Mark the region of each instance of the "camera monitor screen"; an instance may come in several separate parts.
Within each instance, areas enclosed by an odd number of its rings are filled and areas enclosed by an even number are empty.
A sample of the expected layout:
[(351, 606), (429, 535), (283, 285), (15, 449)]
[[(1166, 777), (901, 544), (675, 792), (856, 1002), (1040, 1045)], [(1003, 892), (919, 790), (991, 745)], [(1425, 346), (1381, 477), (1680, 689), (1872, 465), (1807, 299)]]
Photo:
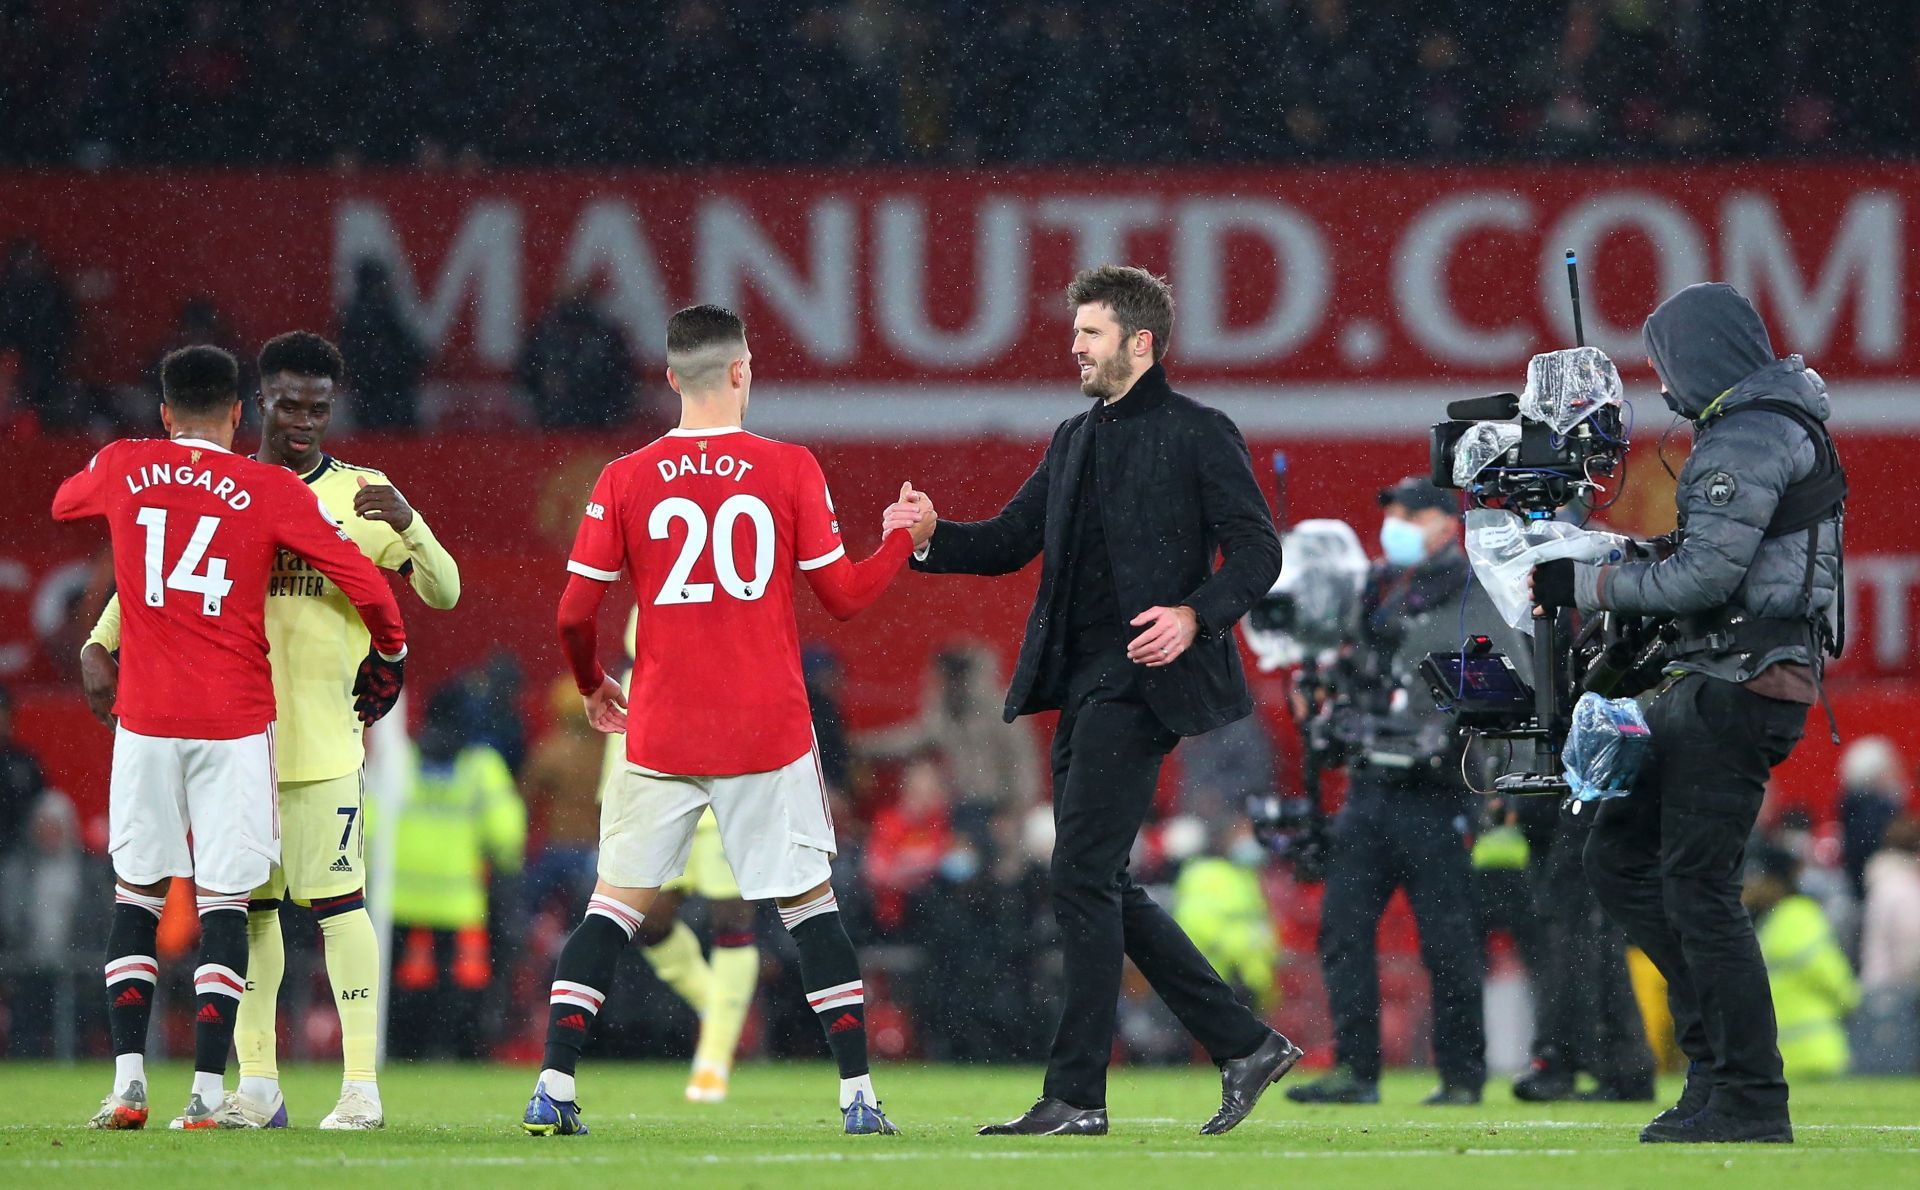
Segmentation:
[(1535, 694), (1503, 653), (1431, 653), (1425, 658), (1421, 668), (1437, 701), (1453, 710), (1463, 723), (1505, 720), (1531, 713)]

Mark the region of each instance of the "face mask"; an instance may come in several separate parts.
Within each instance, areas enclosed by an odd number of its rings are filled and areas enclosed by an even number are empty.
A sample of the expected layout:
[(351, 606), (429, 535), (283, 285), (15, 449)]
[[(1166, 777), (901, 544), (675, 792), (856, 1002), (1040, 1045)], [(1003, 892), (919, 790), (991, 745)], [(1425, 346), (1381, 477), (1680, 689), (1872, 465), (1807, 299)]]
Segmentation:
[(1685, 416), (1684, 412), (1677, 397), (1671, 391), (1663, 389), (1661, 395), (1663, 401), (1672, 413), (1678, 416)]
[(1385, 559), (1394, 566), (1409, 567), (1422, 562), (1428, 554), (1424, 531), (1412, 522), (1395, 517), (1386, 517), (1383, 522), (1380, 533), (1380, 541)]

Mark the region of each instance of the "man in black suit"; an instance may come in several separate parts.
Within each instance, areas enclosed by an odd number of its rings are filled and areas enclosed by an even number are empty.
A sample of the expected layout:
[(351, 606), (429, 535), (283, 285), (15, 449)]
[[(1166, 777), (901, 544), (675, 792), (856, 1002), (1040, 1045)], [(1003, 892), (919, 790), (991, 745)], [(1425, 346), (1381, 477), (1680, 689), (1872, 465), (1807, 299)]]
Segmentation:
[[(1299, 1058), (1301, 1051), (1242, 1006), (1169, 915), (1134, 882), (1127, 869), (1129, 851), (1151, 805), (1161, 763), (1179, 740), (1248, 716), (1253, 706), (1231, 630), (1280, 574), (1280, 543), (1243, 439), (1228, 417), (1173, 391), (1161, 366), (1174, 315), (1167, 283), (1142, 269), (1108, 266), (1079, 273), (1068, 289), (1082, 390), (1096, 404), (1058, 427), (1042, 462), (998, 516), (975, 523), (940, 522), (912, 564), (923, 572), (992, 575), (1015, 572), (1040, 554), (1043, 573), (1005, 706), (1005, 717), (1060, 709), (1052, 756), (1056, 840), (1049, 877), (1064, 950), (1065, 1000), (1041, 1099), (1020, 1119), (982, 1129), (982, 1134), (1105, 1134), (1105, 1082), (1125, 955), (1223, 1069), (1223, 1102), (1202, 1133), (1228, 1132)], [(925, 517), (936, 515), (927, 496), (913, 494)]]

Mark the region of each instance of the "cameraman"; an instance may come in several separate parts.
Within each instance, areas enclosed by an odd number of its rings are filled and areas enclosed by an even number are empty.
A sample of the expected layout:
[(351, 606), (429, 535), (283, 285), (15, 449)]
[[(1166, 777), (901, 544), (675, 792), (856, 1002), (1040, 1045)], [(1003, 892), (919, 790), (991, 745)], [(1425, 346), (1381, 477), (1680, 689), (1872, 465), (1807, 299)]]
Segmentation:
[(1809, 706), (1819, 698), (1822, 652), (1838, 650), (1842, 474), (1824, 423), (1830, 407), (1823, 382), (1796, 356), (1777, 361), (1761, 318), (1739, 293), (1725, 284), (1698, 284), (1669, 297), (1646, 321), (1643, 338), (1669, 407), (1694, 423), (1694, 446), (1675, 491), (1681, 527), (1666, 558), (1598, 566), (1549, 563), (1533, 572), (1536, 604), (1673, 619), (1666, 674), (1646, 704), (1653, 749), (1629, 796), (1602, 805), (1585, 850), (1585, 871), (1603, 907), (1666, 976), (1678, 1043), (1691, 1061), (1681, 1100), (1640, 1133), (1644, 1142), (1792, 1141), (1788, 1102), (1765, 966), (1740, 895), (1744, 851), (1772, 768), (1786, 758), (1802, 733)]
[(1394, 890), (1405, 888), (1417, 923), (1422, 961), (1430, 974), (1434, 1015), (1433, 1044), (1442, 1082), (1426, 1104), (1478, 1104), (1485, 1076), (1482, 941), (1475, 916), (1468, 837), (1478, 809), (1461, 778), (1449, 717), (1437, 708), (1416, 670), (1425, 653), (1459, 649), (1463, 622), (1475, 631), (1499, 622), (1489, 599), (1472, 581), (1456, 499), (1426, 479), (1410, 477), (1381, 493), (1383, 560), (1372, 567), (1362, 598), (1362, 619), (1337, 698), (1353, 705), (1347, 717), (1328, 724), (1344, 748), (1351, 776), (1347, 798), (1332, 827), (1319, 948), (1334, 1027), (1338, 1066), (1320, 1079), (1289, 1089), (1289, 1099), (1309, 1103), (1376, 1103), (1381, 1063), (1379, 985), (1375, 943), (1379, 921)]

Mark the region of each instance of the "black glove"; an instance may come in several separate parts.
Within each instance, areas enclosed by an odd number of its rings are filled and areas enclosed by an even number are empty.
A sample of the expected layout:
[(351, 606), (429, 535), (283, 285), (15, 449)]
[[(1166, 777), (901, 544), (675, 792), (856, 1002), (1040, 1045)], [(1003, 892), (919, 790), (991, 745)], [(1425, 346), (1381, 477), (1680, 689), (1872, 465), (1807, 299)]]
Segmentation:
[(1544, 608), (1569, 608), (1575, 605), (1574, 561), (1570, 559), (1559, 559), (1538, 564), (1533, 570), (1533, 598), (1535, 605)]
[(1294, 844), (1289, 854), (1296, 883), (1315, 884), (1325, 882), (1328, 870), (1330, 842), (1324, 820), (1316, 820), (1307, 827)]
[(391, 661), (382, 658), (377, 649), (371, 649), (360, 665), (352, 690), (355, 697), (354, 708), (361, 722), (366, 725), (376, 722), (392, 710), (396, 703), (404, 683), (404, 657)]

